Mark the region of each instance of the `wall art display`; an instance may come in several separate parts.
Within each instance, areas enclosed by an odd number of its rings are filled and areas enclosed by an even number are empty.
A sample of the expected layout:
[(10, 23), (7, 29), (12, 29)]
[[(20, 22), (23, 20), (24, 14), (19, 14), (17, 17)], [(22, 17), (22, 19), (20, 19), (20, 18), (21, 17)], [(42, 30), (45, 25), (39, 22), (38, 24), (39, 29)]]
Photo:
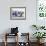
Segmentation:
[(11, 7), (10, 10), (10, 20), (25, 20), (26, 18), (26, 7)]
[(36, 3), (37, 10), (36, 21), (37, 26), (38, 25), (40, 25), (43, 26), (41, 25), (45, 26), (46, 24), (46, 0), (37, 0), (37, 5)]
[(37, 14), (39, 17), (46, 18), (46, 0), (38, 0), (37, 3)]

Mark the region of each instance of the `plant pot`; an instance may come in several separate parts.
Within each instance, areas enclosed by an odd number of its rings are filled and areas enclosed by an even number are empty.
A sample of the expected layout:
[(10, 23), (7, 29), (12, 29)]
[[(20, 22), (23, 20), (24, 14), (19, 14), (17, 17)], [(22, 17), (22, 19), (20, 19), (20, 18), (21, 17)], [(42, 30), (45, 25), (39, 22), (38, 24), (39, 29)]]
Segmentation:
[(45, 39), (39, 39), (36, 41), (40, 44), (43, 43)]
[(37, 43), (40, 43), (40, 39), (37, 39)]
[(46, 39), (40, 39), (40, 43), (44, 43), (44, 40)]

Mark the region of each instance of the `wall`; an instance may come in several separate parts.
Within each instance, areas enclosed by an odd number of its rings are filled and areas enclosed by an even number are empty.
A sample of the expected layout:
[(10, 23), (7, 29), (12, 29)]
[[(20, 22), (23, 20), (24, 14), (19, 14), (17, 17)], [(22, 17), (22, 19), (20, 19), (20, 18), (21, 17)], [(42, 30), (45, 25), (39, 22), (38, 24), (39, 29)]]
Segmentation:
[[(5, 32), (10, 32), (9, 28), (13, 27), (17, 27), (15, 26), (19, 27), (19, 32), (30, 32), (30, 36), (32, 36), (32, 32), (35, 32), (33, 31), (32, 31), (31, 26), (32, 24), (36, 24), (36, 0), (0, 0), (0, 34), (3, 34)], [(10, 7), (24, 7), (22, 6), (26, 7), (26, 20), (10, 20)]]

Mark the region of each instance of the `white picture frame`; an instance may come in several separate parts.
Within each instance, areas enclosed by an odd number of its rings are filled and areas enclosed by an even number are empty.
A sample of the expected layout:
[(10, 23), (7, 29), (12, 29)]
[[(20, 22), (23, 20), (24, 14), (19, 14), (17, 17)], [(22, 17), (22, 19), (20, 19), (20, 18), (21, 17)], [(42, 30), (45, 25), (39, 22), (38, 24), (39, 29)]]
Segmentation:
[(26, 7), (11, 7), (10, 10), (10, 20), (25, 20), (26, 18)]

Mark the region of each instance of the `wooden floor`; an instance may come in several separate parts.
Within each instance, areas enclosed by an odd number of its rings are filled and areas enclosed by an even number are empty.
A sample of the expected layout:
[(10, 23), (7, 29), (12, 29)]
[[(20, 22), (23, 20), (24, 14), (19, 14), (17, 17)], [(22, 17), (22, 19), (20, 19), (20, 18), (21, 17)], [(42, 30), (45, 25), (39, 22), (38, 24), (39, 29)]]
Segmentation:
[[(7, 44), (9, 45), (6, 46), (15, 46), (15, 43), (11, 43), (13, 42)], [(34, 42), (30, 43), (31, 45), (29, 46), (37, 46), (37, 43), (32, 43)], [(4, 46), (4, 45), (3, 41), (2, 44), (0, 41), (0, 46)], [(44, 45), (41, 46), (46, 46), (46, 44), (45, 42)], [(24, 44), (24, 46), (25, 46), (25, 45)]]

